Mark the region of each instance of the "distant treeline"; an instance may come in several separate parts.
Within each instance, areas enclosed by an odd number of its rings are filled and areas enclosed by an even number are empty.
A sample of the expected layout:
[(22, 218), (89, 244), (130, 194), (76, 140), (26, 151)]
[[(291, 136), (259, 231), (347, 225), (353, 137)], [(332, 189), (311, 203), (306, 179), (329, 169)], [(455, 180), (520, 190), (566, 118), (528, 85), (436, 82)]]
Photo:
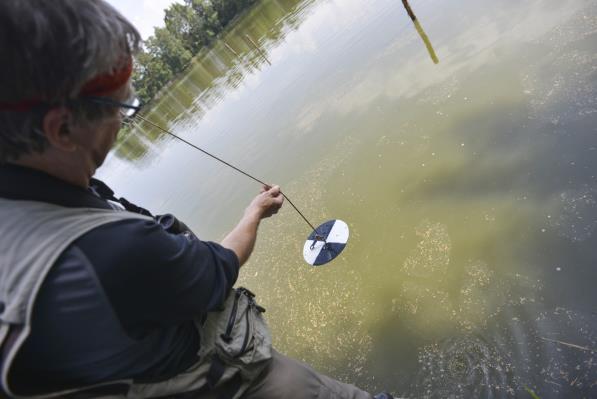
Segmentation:
[(165, 10), (165, 27), (155, 28), (154, 35), (149, 37), (144, 43), (144, 49), (137, 55), (133, 81), (139, 98), (145, 103), (150, 101), (158, 92), (162, 88), (187, 66), (191, 59), (203, 47), (210, 45), (217, 35), (239, 14), (258, 0), (184, 0), (183, 4), (175, 3)]

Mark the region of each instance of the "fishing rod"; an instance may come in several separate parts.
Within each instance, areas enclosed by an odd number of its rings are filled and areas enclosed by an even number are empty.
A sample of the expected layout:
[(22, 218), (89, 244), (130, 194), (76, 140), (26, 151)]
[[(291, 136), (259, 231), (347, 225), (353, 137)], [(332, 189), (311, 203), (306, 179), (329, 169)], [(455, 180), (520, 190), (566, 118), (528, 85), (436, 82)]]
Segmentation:
[[(303, 249), (303, 256), (306, 262), (314, 266), (317, 266), (325, 264), (337, 257), (344, 248), (348, 240), (349, 230), (346, 223), (338, 219), (328, 221), (315, 228), (313, 225), (304, 215), (285, 193), (279, 191), (301, 217), (312, 229), (312, 233), (308, 236)], [(267, 187), (271, 187), (270, 185), (239, 168), (177, 135), (144, 117), (138, 114), (133, 117), (139, 119), (195, 149), (229, 167), (249, 178)]]

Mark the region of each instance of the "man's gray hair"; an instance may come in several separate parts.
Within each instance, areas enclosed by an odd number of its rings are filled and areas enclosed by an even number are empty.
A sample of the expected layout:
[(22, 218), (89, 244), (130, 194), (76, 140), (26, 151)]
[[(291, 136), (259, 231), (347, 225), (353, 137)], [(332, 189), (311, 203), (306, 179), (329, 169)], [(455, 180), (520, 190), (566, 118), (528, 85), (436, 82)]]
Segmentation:
[[(77, 97), (84, 84), (99, 74), (109, 73), (122, 66), (138, 49), (141, 38), (134, 26), (109, 4), (102, 0), (0, 0), (0, 84), (0, 103), (16, 104), (23, 101), (36, 99), (52, 105), (63, 104)], [(16, 159), (21, 155), (35, 151), (42, 152), (48, 144), (40, 131), (45, 110), (37, 108), (28, 112), (0, 109), (0, 163)]]

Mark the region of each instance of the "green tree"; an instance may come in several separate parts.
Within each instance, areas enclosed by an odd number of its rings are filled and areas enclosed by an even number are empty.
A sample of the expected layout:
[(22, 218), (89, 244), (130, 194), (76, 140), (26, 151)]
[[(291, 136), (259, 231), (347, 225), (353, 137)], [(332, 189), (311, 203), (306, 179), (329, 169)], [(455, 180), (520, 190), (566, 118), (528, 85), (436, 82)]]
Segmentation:
[(203, 21), (203, 28), (209, 37), (209, 41), (223, 29), (223, 25), (221, 23), (218, 13), (211, 0), (185, 0), (185, 4), (192, 9), (195, 14)]
[(154, 33), (144, 44), (144, 48), (136, 57), (134, 84), (142, 101), (148, 102), (175, 76), (183, 70), (189, 63), (194, 55), (198, 53), (202, 47), (210, 45), (216, 36), (240, 13), (257, 0), (184, 0), (184, 3), (175, 3), (165, 10), (165, 28), (155, 28)]
[(164, 18), (166, 29), (180, 41), (185, 49), (194, 54), (198, 53), (201, 48), (209, 43), (211, 38), (207, 31), (206, 22), (202, 16), (198, 14), (188, 5), (176, 3), (166, 10)]
[(143, 102), (147, 102), (178, 73), (186, 67), (192, 58), (192, 53), (184, 47), (180, 40), (179, 40), (165, 28), (156, 28), (154, 36), (151, 36), (146, 42), (143, 50), (137, 55), (134, 82), (138, 95)]
[(185, 48), (182, 42), (166, 28), (155, 28), (154, 32), (154, 36), (150, 37), (145, 44), (146, 50), (152, 57), (161, 59), (167, 67), (176, 73), (184, 69), (184, 68), (190, 61), (193, 55), (189, 50)]
[(136, 72), (133, 81), (135, 87), (138, 95), (142, 102), (146, 103), (150, 101), (161, 88), (174, 77), (174, 72), (165, 64), (161, 58), (155, 57), (144, 51), (137, 55), (137, 63)]

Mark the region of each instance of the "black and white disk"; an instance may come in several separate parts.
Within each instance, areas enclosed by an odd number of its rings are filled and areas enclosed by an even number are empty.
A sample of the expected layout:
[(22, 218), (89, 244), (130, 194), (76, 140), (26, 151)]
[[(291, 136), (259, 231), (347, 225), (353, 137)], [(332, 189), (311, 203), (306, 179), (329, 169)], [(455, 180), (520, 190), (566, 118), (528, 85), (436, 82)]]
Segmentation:
[(314, 231), (310, 235), (304, 245), (303, 254), (305, 261), (309, 264), (315, 266), (319, 266), (329, 262), (337, 257), (345, 247), (349, 237), (349, 229), (346, 223), (341, 220), (331, 220), (322, 224)]

